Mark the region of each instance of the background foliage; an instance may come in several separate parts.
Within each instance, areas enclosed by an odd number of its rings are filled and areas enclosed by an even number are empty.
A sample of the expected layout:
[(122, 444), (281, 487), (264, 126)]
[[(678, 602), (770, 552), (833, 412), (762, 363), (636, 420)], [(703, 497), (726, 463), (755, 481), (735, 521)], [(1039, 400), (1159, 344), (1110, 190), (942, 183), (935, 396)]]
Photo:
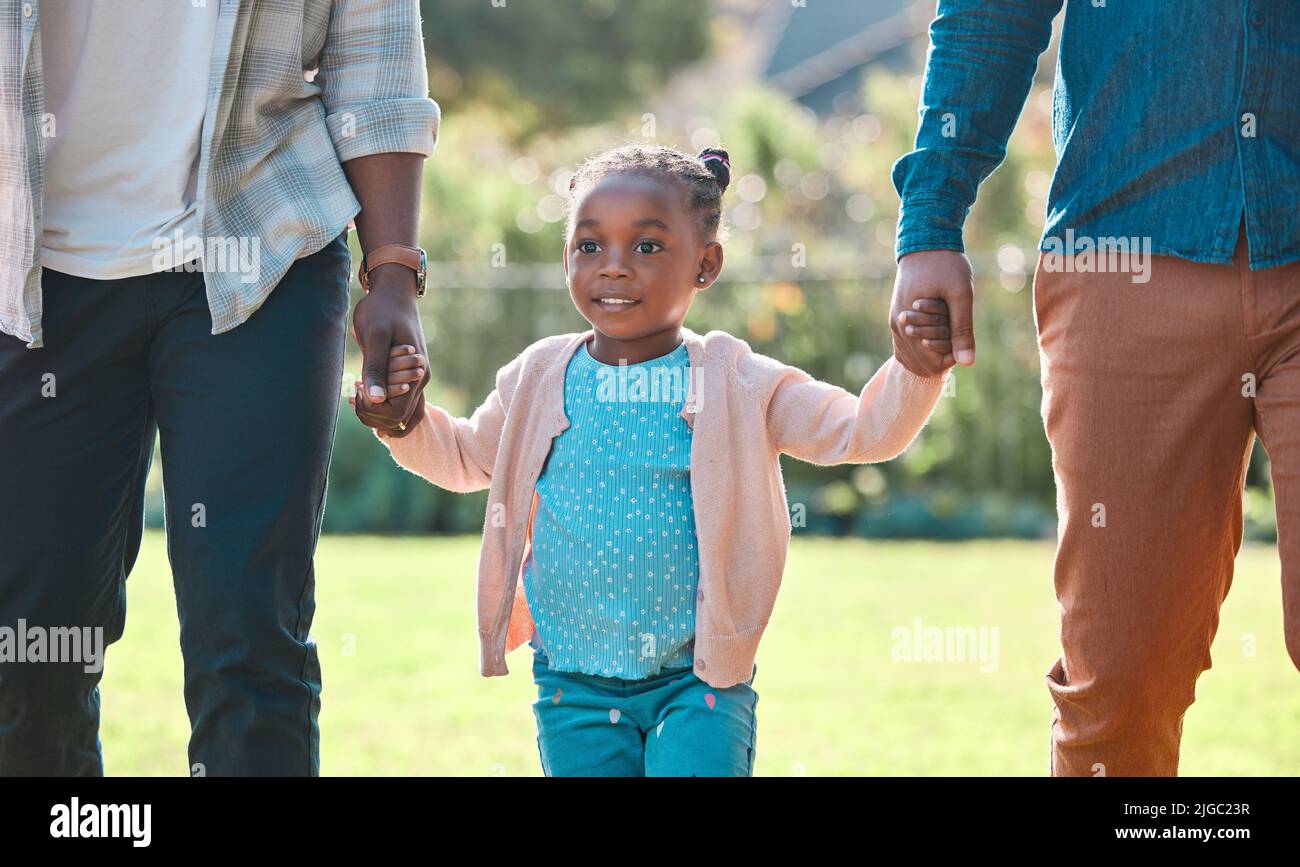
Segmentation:
[[(725, 330), (749, 340), (752, 347), (857, 393), (890, 351), (887, 317), (894, 273), (893, 249), (898, 202), (889, 173), (895, 160), (913, 146), (920, 77), (881, 72), (865, 75), (857, 96), (838, 100), (834, 112), (816, 115), (756, 78), (736, 88), (689, 86), (665, 95), (673, 78), (726, 50), (725, 29), (702, 13), (698, 0), (637, 3), (637, 15), (617, 14), (614, 0), (510, 0), (504, 8), (479, 0), (424, 0), (423, 11), (432, 90), (444, 113), (438, 151), (425, 165), (421, 241), (436, 264), (422, 312), (434, 376), (426, 397), (456, 413), (469, 414), (491, 389), (496, 370), (536, 338), (586, 328), (564, 289), (560, 250), (569, 175), (586, 156), (627, 141), (654, 141), (691, 151), (720, 143), (733, 155), (734, 179), (726, 198), (727, 264), (721, 281), (699, 297), (686, 323), (696, 331)], [(966, 226), (966, 243), (977, 274), (977, 366), (954, 373), (955, 387), (907, 454), (887, 464), (822, 468), (782, 459), (789, 498), (806, 509), (807, 526), (797, 532), (942, 538), (1055, 535), (1051, 456), (1039, 415), (1041, 397), (1031, 284), (1052, 167), (1049, 88), (1041, 82), (1031, 95), (1002, 166), (986, 181)], [(326, 532), (478, 532), (486, 496), (448, 494), (403, 471), (342, 402), (325, 522)], [(1271, 540), (1275, 532), (1263, 449), (1254, 456), (1247, 499), (1249, 536)], [(345, 381), (354, 379), (361, 363), (352, 346)], [(160, 523), (156, 478), (150, 518)]]

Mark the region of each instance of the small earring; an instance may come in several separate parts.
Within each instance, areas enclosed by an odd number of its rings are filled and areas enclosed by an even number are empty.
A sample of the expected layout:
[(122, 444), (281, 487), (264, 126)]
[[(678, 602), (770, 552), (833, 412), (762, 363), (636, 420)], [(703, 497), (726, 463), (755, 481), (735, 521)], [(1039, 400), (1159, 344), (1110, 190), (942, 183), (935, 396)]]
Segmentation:
[(701, 276), (699, 277), (698, 278), (698, 282), (702, 283), (705, 282), (705, 277)]

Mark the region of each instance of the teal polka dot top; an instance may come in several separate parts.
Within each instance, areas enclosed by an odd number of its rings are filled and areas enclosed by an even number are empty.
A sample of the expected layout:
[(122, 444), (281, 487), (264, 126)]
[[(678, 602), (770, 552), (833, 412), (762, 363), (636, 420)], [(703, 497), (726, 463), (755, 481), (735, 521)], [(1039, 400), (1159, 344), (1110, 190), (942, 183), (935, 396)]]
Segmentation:
[(698, 551), (690, 480), (691, 426), (679, 415), (687, 395), (689, 357), (684, 343), (665, 356), (634, 364), (608, 365), (593, 358), (586, 342), (575, 351), (565, 371), (564, 406), (571, 425), (556, 437), (537, 483), (538, 503), (533, 525), (532, 552), (525, 566), (524, 591), (536, 628), (530, 645), (545, 652), (550, 669), (629, 679), (650, 678), (665, 669), (692, 668), (698, 571)]

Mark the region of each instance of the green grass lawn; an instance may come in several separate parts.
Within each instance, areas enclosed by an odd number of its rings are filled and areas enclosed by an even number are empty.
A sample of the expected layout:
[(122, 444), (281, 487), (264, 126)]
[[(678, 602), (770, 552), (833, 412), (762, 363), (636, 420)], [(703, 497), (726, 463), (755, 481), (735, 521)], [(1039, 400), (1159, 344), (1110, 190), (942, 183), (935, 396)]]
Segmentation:
[[(1051, 590), (1050, 542), (890, 543), (796, 538), (774, 617), (760, 649), (755, 687), (760, 695), (755, 775), (1047, 775), (1051, 702), (1042, 678), (1057, 655), (1057, 605)], [(474, 618), (478, 538), (403, 539), (325, 537), (317, 554), (318, 610), (313, 629), (323, 665), (322, 772), (328, 775), (540, 775), (531, 702), (535, 699), (526, 644), (508, 657), (510, 677), (481, 678)], [(1300, 678), (1286, 655), (1282, 638), (1278, 560), (1272, 547), (1248, 547), (1242, 551), (1214, 650), (1214, 667), (1199, 680), (1198, 700), (1185, 717), (1183, 775), (1300, 775)], [(184, 775), (188, 726), (182, 699), (176, 615), (162, 536), (151, 532), (129, 583), (127, 635), (108, 654), (102, 697), (104, 764), (109, 775)], [(912, 630), (921, 627), (971, 627), (997, 637), (996, 663), (896, 661), (896, 629)]]

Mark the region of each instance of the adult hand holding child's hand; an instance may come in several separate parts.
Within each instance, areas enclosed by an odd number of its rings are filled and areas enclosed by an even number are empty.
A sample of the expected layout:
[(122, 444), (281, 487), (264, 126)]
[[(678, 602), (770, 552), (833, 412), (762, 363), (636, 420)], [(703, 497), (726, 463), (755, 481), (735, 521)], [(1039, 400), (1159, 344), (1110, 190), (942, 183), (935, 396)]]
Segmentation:
[(894, 355), (907, 369), (920, 376), (936, 376), (956, 364), (972, 365), (975, 358), (975, 343), (973, 331), (973, 280), (970, 262), (963, 253), (950, 250), (927, 250), (906, 254), (899, 260), (890, 318)]
[[(396, 437), (403, 437), (424, 410), (422, 391), (429, 378), (428, 367), (421, 362), (421, 379), (406, 390), (393, 394), (387, 368), (391, 356), (412, 346), (422, 359), (424, 355), (424, 338), (415, 301), (414, 277), (404, 272), (393, 287), (376, 276), (371, 277), (371, 290), (356, 306), (353, 316), (353, 334), (362, 350), (364, 387), (361, 403), (352, 402), (358, 418), (366, 425)], [(383, 269), (392, 269), (398, 266), (386, 265), (375, 269), (375, 276)], [(407, 277), (411, 285), (406, 287)]]
[[(386, 393), (389, 401), (409, 395), (413, 389), (421, 389), (428, 375), (427, 365), (415, 346), (409, 345), (398, 345), (391, 348), (389, 354), (389, 364), (386, 377)], [(414, 410), (404, 430), (396, 431), (389, 427), (381, 425), (372, 425), (380, 436), (403, 436), (420, 421), (424, 413), (424, 402), (422, 393), (416, 392)], [(354, 382), (354, 394), (348, 398), (349, 403), (364, 422), (372, 412), (373, 402), (369, 400), (365, 385), (361, 379)]]

